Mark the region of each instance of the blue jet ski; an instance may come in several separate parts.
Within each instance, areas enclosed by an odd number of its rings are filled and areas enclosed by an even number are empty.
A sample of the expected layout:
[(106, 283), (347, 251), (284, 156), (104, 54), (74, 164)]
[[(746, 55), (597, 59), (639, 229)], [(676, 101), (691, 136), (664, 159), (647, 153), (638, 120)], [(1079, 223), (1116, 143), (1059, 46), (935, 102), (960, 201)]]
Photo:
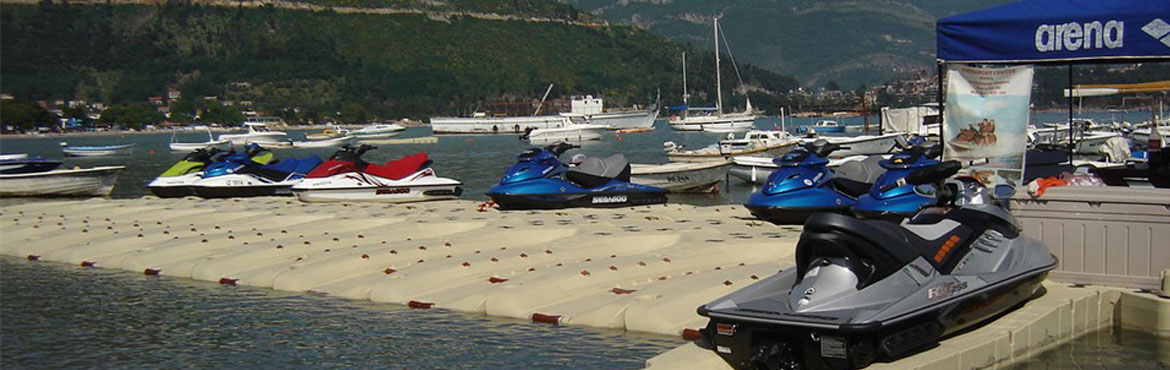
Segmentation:
[(798, 149), (773, 160), (780, 167), (771, 173), (762, 188), (750, 196), (744, 206), (757, 218), (779, 224), (803, 224), (810, 215), (817, 212), (828, 212), (847, 213), (856, 202), (856, 198), (866, 193), (884, 171), (877, 163), (883, 159), (879, 156), (870, 157), (861, 161), (844, 163), (834, 171), (828, 167), (827, 155), (844, 147), (824, 140), (803, 144), (803, 149)]
[(935, 204), (937, 200), (933, 187), (929, 184), (917, 186), (906, 183), (906, 176), (918, 169), (932, 166), (939, 163), (936, 159), (942, 152), (942, 147), (935, 142), (924, 142), (908, 148), (886, 160), (879, 161), (879, 165), (886, 170), (876, 181), (867, 194), (860, 196), (852, 209), (853, 213), (861, 218), (884, 219), (896, 222), (913, 215), (921, 208)]
[(316, 154), (304, 158), (296, 159), (292, 158), (261, 166), (249, 164), (230, 173), (211, 176), (206, 176), (191, 186), (195, 195), (205, 198), (271, 196), (292, 195), (291, 187), (299, 182), (311, 171), (323, 162)]
[(559, 156), (570, 149), (580, 147), (562, 142), (540, 149), (532, 149), (518, 155), (516, 164), (512, 165), (501, 180), (486, 193), (501, 209), (557, 209), (579, 207), (619, 207), (665, 203), (667, 190), (661, 188), (630, 183), (630, 165), (623, 155), (617, 154), (605, 158), (589, 157), (578, 165), (570, 167), (560, 161)]

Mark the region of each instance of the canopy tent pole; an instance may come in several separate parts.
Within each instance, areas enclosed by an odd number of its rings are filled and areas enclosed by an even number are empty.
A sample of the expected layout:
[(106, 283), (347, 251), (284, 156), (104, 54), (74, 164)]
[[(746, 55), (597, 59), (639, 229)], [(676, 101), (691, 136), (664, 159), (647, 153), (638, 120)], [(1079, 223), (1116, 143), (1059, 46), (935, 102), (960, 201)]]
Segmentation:
[[(1075, 145), (1073, 133), (1073, 104), (1074, 94), (1069, 94), (1068, 101), (1068, 156), (1069, 164), (1072, 165)], [(1068, 85), (1071, 92), (1073, 88), (1073, 63), (1068, 63)]]
[(944, 81), (944, 62), (936, 60), (937, 72), (937, 97), (939, 117), (939, 146), (945, 148), (945, 110), (943, 85)]

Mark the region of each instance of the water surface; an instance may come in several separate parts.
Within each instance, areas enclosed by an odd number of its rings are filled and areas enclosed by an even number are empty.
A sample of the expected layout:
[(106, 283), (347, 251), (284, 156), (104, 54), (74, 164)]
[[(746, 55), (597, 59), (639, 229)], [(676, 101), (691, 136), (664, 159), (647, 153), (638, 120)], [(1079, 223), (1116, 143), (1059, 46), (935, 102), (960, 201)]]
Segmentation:
[(519, 320), (497, 319), (442, 310), (414, 310), (395, 305), (371, 303), (245, 287), (236, 287), (176, 278), (152, 277), (118, 270), (96, 269), (0, 257), (0, 369), (116, 368), (315, 368), (486, 368), (490, 369), (553, 368), (610, 369), (643, 367), (645, 360), (683, 343), (680, 339), (664, 336), (628, 334), (620, 331), (543, 325)]

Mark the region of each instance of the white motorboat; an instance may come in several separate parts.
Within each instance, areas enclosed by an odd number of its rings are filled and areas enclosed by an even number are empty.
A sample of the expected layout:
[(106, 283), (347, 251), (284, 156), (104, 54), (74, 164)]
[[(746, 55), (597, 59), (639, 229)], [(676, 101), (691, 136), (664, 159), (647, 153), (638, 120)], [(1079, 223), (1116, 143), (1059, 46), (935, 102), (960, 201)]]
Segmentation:
[(664, 142), (664, 149), (669, 160), (673, 162), (694, 162), (717, 161), (730, 157), (766, 154), (778, 156), (792, 150), (800, 141), (784, 131), (764, 130), (755, 130), (745, 133), (743, 137), (736, 139), (732, 134), (728, 134), (728, 139), (720, 140), (717, 144), (695, 150), (688, 150), (672, 142)]
[[(742, 180), (750, 184), (763, 184), (771, 173), (780, 166), (773, 162), (775, 158), (771, 157), (742, 156), (733, 158), (734, 165), (730, 167), (728, 171), (731, 176)], [(856, 155), (847, 157), (830, 159), (827, 166), (834, 169), (844, 163), (856, 161), (861, 161), (869, 157), (865, 155)], [(882, 158), (887, 158), (891, 155), (883, 155)]]
[(206, 128), (208, 136), (208, 140), (205, 142), (194, 143), (184, 142), (177, 142), (176, 139), (177, 132), (173, 134), (169, 147), (171, 151), (180, 152), (193, 152), (200, 149), (219, 148), (231, 144), (230, 140), (221, 138), (219, 139), (215, 139), (212, 134), (210, 128)]
[(738, 132), (751, 130), (757, 117), (749, 99), (746, 100), (745, 111), (737, 113), (724, 113), (722, 103), (722, 89), (720, 67), (720, 51), (719, 42), (720, 38), (719, 17), (715, 17), (714, 24), (716, 88), (717, 95), (716, 106), (708, 108), (688, 107), (689, 94), (686, 93), (686, 81), (685, 52), (683, 56), (683, 105), (669, 108), (670, 110), (678, 113), (670, 116), (668, 120), (672, 129), (683, 131)]
[(358, 139), (368, 139), (387, 138), (395, 136), (399, 134), (407, 128), (397, 124), (373, 124), (361, 127), (360, 129), (350, 131), (349, 135), (353, 136)]
[[(355, 140), (354, 136), (345, 135), (343, 136), (320, 140), (300, 141), (291, 142), (293, 148), (320, 148), (339, 147), (345, 145), (350, 144)], [(261, 143), (262, 147), (265, 144)]]
[(636, 184), (660, 187), (672, 192), (718, 192), (720, 182), (725, 180), (728, 169), (733, 162), (726, 160), (691, 163), (643, 164), (631, 164), (631, 182)]
[(360, 162), (360, 156), (371, 147), (362, 145), (357, 147), (346, 147), (343, 151), (348, 153), (339, 152), (313, 172), (301, 182), (293, 186), (292, 190), (300, 200), (307, 202), (320, 202), (369, 201), (398, 203), (450, 199), (457, 198), (462, 192), (462, 183), (456, 180), (437, 176), (427, 155), (420, 152), (382, 165), (374, 164), (358, 165), (355, 161)]
[(584, 123), (584, 119), (576, 115), (568, 124), (558, 127), (535, 129), (530, 130), (525, 133), (521, 137), (533, 143), (551, 143), (559, 141), (578, 142), (585, 141), (600, 140), (604, 132), (610, 129), (608, 126), (604, 126)]
[[(1069, 143), (1069, 130), (1067, 126), (1061, 127), (1057, 126), (1040, 129), (1029, 128), (1027, 141), (1030, 147), (1046, 147), (1056, 149), (1063, 148), (1067, 148)], [(1073, 134), (1074, 152), (1078, 154), (1099, 154), (1099, 148), (1112, 138), (1116, 137), (1120, 138), (1122, 134), (1118, 132), (1108, 131), (1082, 131), (1074, 129)]]
[(58, 169), (40, 172), (31, 172), (12, 174), (0, 174), (0, 196), (109, 196), (116, 182), (118, 175), (125, 170), (125, 166), (101, 166), (92, 168)]
[(817, 136), (800, 138), (801, 142), (805, 143), (818, 140), (824, 140), (841, 146), (842, 148), (831, 153), (831, 158), (841, 158), (858, 155), (867, 155), (888, 154), (896, 152), (902, 147), (909, 146), (906, 140), (905, 133), (889, 133), (881, 135), (864, 135), (849, 137)]
[(228, 140), (234, 145), (245, 145), (252, 142), (261, 143), (267, 143), (280, 142), (285, 140), (287, 136), (286, 132), (270, 130), (265, 122), (245, 122), (244, 125), (248, 131), (240, 134), (221, 134), (219, 137), (220, 140)]

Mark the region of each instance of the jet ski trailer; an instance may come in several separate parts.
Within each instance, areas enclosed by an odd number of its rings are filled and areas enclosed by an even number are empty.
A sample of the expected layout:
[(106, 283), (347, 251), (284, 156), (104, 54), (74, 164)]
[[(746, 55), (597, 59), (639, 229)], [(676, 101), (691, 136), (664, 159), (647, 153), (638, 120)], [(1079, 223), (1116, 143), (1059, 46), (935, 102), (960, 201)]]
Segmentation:
[[(735, 368), (768, 369), (847, 369), (864, 367), (878, 359), (895, 359), (936, 343), (942, 337), (990, 319), (1044, 292), (1041, 283), (1057, 262), (1044, 245), (1021, 234), (1018, 224), (1006, 210), (992, 202), (975, 179), (962, 178), (946, 182), (945, 188), (939, 190), (941, 208), (927, 208), (902, 225), (882, 220), (860, 220), (839, 214), (819, 213), (809, 217), (796, 248), (795, 266), (698, 308), (698, 314), (711, 318), (702, 333), (701, 345), (709, 347)], [(954, 167), (944, 178), (958, 170), (957, 162), (949, 161), (922, 170)], [(906, 179), (912, 184), (935, 183), (911, 174)], [(1013, 190), (997, 191), (995, 203), (1007, 198)]]

